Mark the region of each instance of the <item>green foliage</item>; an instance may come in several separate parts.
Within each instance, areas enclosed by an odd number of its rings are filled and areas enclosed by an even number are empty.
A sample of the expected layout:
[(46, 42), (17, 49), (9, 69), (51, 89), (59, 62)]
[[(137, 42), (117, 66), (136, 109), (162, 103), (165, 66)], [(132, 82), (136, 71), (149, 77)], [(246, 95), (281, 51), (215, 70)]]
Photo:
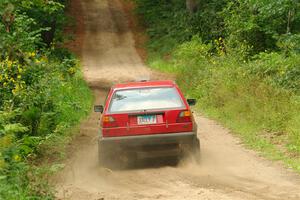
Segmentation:
[(240, 135), (247, 145), (260, 151), (265, 155), (274, 159), (281, 159), (296, 170), (300, 170), (300, 142), (300, 117), (299, 112), (300, 106), (300, 62), (299, 58), (300, 10), (299, 1), (287, 0), (274, 1), (270, 0), (213, 0), (209, 1), (203, 0), (199, 1), (198, 11), (193, 14), (187, 12), (183, 1), (172, 0), (164, 1), (135, 0), (138, 6), (137, 12), (145, 24), (150, 38), (148, 46), (150, 56), (148, 62), (154, 68), (177, 74), (177, 81), (186, 94), (199, 100), (199, 109), (204, 113), (217, 119)]
[(5, 27), (1, 22), (0, 25), (0, 31), (1, 35), (0, 42), (0, 49), (1, 51), (0, 58), (5, 59), (6, 57), (13, 58), (21, 58), (23, 57), (25, 52), (30, 52), (34, 51), (37, 45), (40, 41), (41, 39), (41, 35), (40, 34), (42, 29), (36, 30), (37, 31), (32, 31), (31, 32), (30, 27), (35, 24), (34, 20), (25, 15), (18, 15), (14, 17), (14, 21), (13, 24), (10, 24), (9, 27)]
[(64, 5), (65, 1), (53, 0), (52, 1), (36, 0), (31, 1), (27, 0), (21, 0), (23, 1), (15, 0), (12, 1), (4, 0), (0, 2), (1, 11), (3, 18), (5, 27), (7, 32), (12, 32), (13, 26), (15, 26), (15, 19), (20, 15), (26, 16), (34, 22), (35, 25), (29, 26), (30, 31), (37, 32), (38, 30), (41, 34), (43, 42), (50, 45), (57, 36), (62, 33), (62, 29), (65, 22), (64, 9)]
[(264, 80), (269, 84), (275, 87), (280, 87), (299, 93), (300, 91), (300, 83), (299, 79), (300, 75), (300, 58), (299, 54), (292, 54), (288, 57), (278, 53), (262, 53), (254, 57), (254, 61), (248, 66), (248, 72)]
[[(91, 93), (82, 77), (77, 59), (67, 50), (61, 48), (63, 25), (65, 21), (64, 10), (65, 1), (49, 1), (39, 0), (29, 1), (25, 0), (19, 1), (15, 0), (11, 1), (3, 0), (0, 3), (0, 99), (0, 199), (53, 199), (53, 194), (47, 183), (47, 177), (52, 170), (34, 166), (33, 163), (38, 157), (49, 156), (50, 152), (56, 155), (50, 146), (54, 144), (52, 138), (59, 138), (63, 140), (72, 127), (77, 125), (82, 118), (87, 115), (92, 101)], [(54, 147), (53, 149), (61, 150), (62, 148)]]
[(211, 54), (212, 46), (204, 44), (199, 39), (195, 38), (191, 41), (179, 45), (173, 53), (172, 59), (167, 61), (161, 61), (160, 67), (163, 69), (167, 66), (173, 65), (173, 70), (177, 75), (177, 82), (187, 95), (199, 100), (198, 110), (222, 122), (229, 127), (235, 132), (239, 134), (246, 144), (262, 152), (264, 155), (273, 159), (280, 159), (285, 160), (287, 164), (297, 170), (299, 170), (300, 145), (299, 140), (300, 135), (299, 116), (300, 103), (299, 98), (299, 90), (300, 76), (296, 74), (299, 69), (299, 56), (293, 55), (289, 57), (276, 53), (262, 53), (249, 62), (244, 62), (238, 57)]
[[(174, 0), (170, 1), (158, 0), (153, 1), (145, 0), (136, 0), (138, 5), (137, 13), (142, 14), (144, 21), (145, 25), (148, 27), (147, 31), (148, 35), (152, 38), (152, 42), (148, 46), (154, 51), (161, 53), (166, 53), (170, 51), (178, 43), (186, 41), (191, 39), (196, 33), (200, 34), (199, 29), (199, 24), (206, 20), (205, 18), (203, 21), (200, 19), (202, 15), (200, 12), (196, 15), (189, 15), (185, 8), (185, 2), (180, 0)], [(206, 33), (207, 33), (211, 30), (207, 30)], [(159, 45), (163, 43), (166, 45)]]
[[(16, 165), (15, 160), (26, 163), (28, 159), (30, 160), (37, 155), (48, 155), (41, 151), (47, 151), (50, 149), (44, 149), (43, 144), (47, 142), (51, 135), (55, 134), (61, 137), (72, 127), (78, 123), (83, 117), (87, 115), (92, 101), (92, 98), (88, 88), (76, 66), (67, 65), (64, 61), (60, 65), (55, 63), (46, 65), (51, 65), (43, 68), (32, 70), (28, 66), (28, 70), (24, 71), (23, 85), (17, 92), (14, 84), (11, 88), (6, 87), (3, 93), (4, 99), (2, 106), (4, 116), (15, 113), (10, 119), (3, 119), (0, 128), (0, 151), (2, 156), (0, 156), (0, 168), (4, 170), (0, 175), (10, 173), (16, 168), (10, 168)], [(16, 110), (11, 113), (10, 109)], [(10, 195), (3, 192), (3, 195)], [(42, 69), (47, 70), (43, 73)], [(26, 180), (31, 182), (31, 179)], [(26, 75), (30, 75), (28, 78)]]
[(39, 199), (48, 200), (53, 199), (53, 192), (51, 188), (47, 184), (46, 180), (48, 176), (50, 170), (48, 169), (29, 166), (27, 163), (21, 161), (15, 160), (10, 163), (9, 167), (0, 170), (0, 195), (1, 199), (8, 199), (17, 200), (21, 199), (24, 200)]
[(186, 95), (198, 99), (200, 111), (222, 122), (236, 133), (239, 133), (246, 144), (260, 151), (265, 155), (273, 159), (280, 159), (285, 160), (288, 165), (298, 170), (299, 162), (300, 150), (299, 136), (300, 138), (300, 127), (298, 121), (300, 116), (298, 111), (300, 108), (299, 90), (300, 76), (294, 73), (299, 69), (299, 56), (293, 55), (289, 57), (276, 53), (262, 53), (249, 62), (241, 61), (239, 57), (212, 54), (212, 45), (203, 44), (199, 38), (194, 38), (192, 41), (184, 43), (178, 46), (173, 53), (172, 59), (168, 61), (161, 61), (160, 67), (163, 69), (173, 64), (172, 71), (178, 75), (176, 79), (181, 88), (184, 90)]
[(0, 42), (0, 49), (2, 53), (2, 58), (8, 57), (11, 58), (22, 58), (25, 52), (31, 52), (36, 50), (36, 48), (42, 48), (45, 44), (49, 45), (55, 41), (62, 41), (61, 36), (63, 26), (65, 22), (64, 11), (64, 7), (59, 1), (45, 1), (41, 0), (29, 1), (25, 0), (19, 1), (8, 1), (4, 0), (0, 2), (0, 14), (2, 17), (2, 23), (0, 23), (0, 31), (1, 35)]
[(253, 53), (276, 48), (276, 42), (282, 35), (289, 34), (288, 37), (293, 37), (293, 34), (298, 34), (300, 31), (300, 17), (299, 13), (300, 9), (300, 5), (298, 1), (288, 0), (281, 0), (277, 1), (267, 0), (238, 0), (236, 1), (229, 1), (222, 13), (226, 30), (226, 34), (231, 45), (238, 46), (242, 43), (245, 43), (253, 48)]
[(138, 6), (137, 13), (142, 15), (143, 21), (147, 27), (147, 32), (151, 39), (149, 46), (154, 52), (167, 53), (179, 44), (183, 42), (188, 41), (195, 35), (200, 36), (205, 44), (215, 39), (224, 38), (227, 44), (226, 49), (231, 50), (237, 48), (242, 49), (246, 47), (251, 55), (273, 49), (277, 50), (282, 49), (290, 51), (291, 50), (299, 49), (299, 45), (300, 21), (300, 5), (299, 1), (291, 0), (281, 0), (277, 1), (269, 0), (238, 0), (234, 1), (228, 0), (203, 0), (199, 1), (198, 11), (191, 15), (187, 12), (185, 6), (184, 1), (176, 0), (165, 1), (161, 0), (152, 1), (146, 0), (135, 0)]

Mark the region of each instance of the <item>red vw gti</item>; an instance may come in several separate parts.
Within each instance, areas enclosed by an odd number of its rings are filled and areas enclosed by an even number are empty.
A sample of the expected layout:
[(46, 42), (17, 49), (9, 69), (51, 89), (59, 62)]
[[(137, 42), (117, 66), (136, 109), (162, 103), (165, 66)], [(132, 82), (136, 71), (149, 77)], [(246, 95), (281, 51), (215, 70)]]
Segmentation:
[(198, 160), (200, 148), (199, 140), (197, 137), (197, 126), (194, 120), (190, 107), (196, 103), (195, 99), (185, 99), (182, 93), (176, 84), (172, 81), (142, 81), (123, 84), (118, 84), (112, 87), (109, 92), (104, 106), (98, 105), (94, 107), (95, 112), (102, 112), (99, 139), (99, 156), (100, 164), (104, 165), (111, 160), (116, 160), (120, 155), (130, 158), (189, 155), (194, 155)]

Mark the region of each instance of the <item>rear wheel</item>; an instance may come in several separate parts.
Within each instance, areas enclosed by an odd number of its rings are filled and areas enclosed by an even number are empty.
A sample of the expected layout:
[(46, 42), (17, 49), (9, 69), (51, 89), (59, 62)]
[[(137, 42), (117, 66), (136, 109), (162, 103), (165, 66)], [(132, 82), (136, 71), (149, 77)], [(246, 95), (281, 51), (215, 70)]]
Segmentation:
[(198, 138), (196, 138), (193, 142), (192, 150), (191, 155), (193, 159), (194, 160), (195, 160), (198, 165), (200, 162), (201, 157), (200, 152), (200, 142)]
[(98, 146), (98, 155), (99, 165), (102, 167), (114, 169), (125, 169), (130, 168), (135, 165), (136, 158), (136, 154), (127, 152), (116, 147), (115, 146), (113, 147), (109, 145), (107, 145), (101, 144), (99, 141)]
[(198, 138), (195, 138), (192, 142), (185, 146), (184, 146), (182, 150), (183, 150), (182, 155), (183, 160), (191, 160), (197, 163), (198, 165), (200, 162), (200, 142)]
[(99, 165), (102, 167), (108, 168), (112, 169), (119, 168), (121, 159), (121, 154), (117, 147), (101, 143), (100, 141), (98, 144), (98, 155)]
[(104, 145), (99, 142), (98, 145), (98, 161), (100, 166), (105, 167), (109, 167), (109, 157), (111, 157), (107, 154), (109, 154), (107, 148), (105, 148), (105, 145)]

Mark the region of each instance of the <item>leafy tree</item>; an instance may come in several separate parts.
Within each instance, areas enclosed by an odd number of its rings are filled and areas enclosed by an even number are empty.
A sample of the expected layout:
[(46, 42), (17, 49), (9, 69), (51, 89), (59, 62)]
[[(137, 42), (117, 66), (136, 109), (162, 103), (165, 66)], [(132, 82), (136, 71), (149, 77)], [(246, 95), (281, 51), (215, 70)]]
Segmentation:
[(233, 1), (229, 1), (222, 12), (224, 20), (226, 32), (229, 37), (228, 39), (233, 46), (238, 46), (242, 43), (245, 43), (253, 49), (253, 53), (261, 52), (262, 51), (275, 49), (277, 48), (276, 44), (279, 38), (287, 34), (291, 36), (300, 33), (300, 18), (299, 13), (300, 5), (298, 1), (290, 0), (280, 0), (276, 1), (268, 0), (237, 0)]

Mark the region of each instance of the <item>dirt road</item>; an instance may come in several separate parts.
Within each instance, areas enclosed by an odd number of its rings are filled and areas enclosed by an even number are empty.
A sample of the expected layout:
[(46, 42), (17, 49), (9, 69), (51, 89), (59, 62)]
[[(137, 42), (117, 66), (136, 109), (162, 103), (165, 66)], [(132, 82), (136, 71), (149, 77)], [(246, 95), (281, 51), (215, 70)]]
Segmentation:
[[(191, 162), (182, 163), (177, 166), (173, 166), (158, 160), (153, 160), (135, 169), (116, 171), (99, 167), (97, 163), (97, 127), (99, 116), (93, 113), (87, 121), (82, 124), (80, 136), (73, 143), (73, 150), (64, 170), (56, 178), (57, 199), (100, 200), (120, 199), (124, 200), (145, 199), (162, 199), (179, 200), (184, 199), (195, 200), (222, 199), (239, 200), (257, 199), (300, 200), (300, 180), (299, 176), (285, 169), (280, 165), (259, 157), (255, 152), (248, 150), (241, 146), (239, 140), (230, 135), (228, 131), (214, 122), (201, 116), (197, 116), (201, 141), (202, 160), (199, 166)], [(84, 39), (81, 54), (85, 77), (95, 93), (97, 103), (102, 103), (107, 89), (111, 83), (148, 78), (157, 78), (144, 65), (135, 50), (133, 37), (127, 25), (126, 17), (118, 0), (72, 0), (80, 3), (85, 26)]]

